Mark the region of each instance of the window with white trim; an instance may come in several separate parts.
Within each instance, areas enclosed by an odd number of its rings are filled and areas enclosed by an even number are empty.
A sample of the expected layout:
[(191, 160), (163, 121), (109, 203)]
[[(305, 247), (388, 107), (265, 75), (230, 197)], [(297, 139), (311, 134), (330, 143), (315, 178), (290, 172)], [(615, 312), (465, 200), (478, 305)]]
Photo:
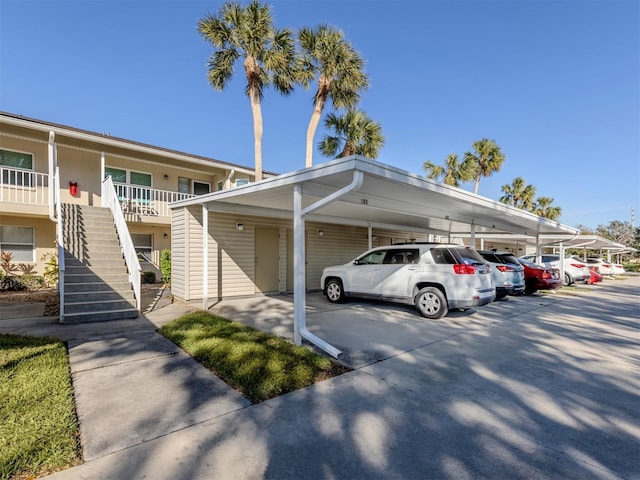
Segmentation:
[(135, 249), (138, 254), (148, 261), (151, 261), (151, 255), (153, 248), (153, 239), (151, 234), (133, 234), (132, 232), (131, 237)]
[(30, 187), (33, 183), (33, 155), (29, 153), (0, 149), (0, 161), (1, 179), (3, 184), (7, 184)]
[(249, 179), (247, 178), (238, 178), (237, 180), (236, 178), (235, 184), (236, 186), (240, 186), (245, 185), (249, 183)]
[(0, 226), (0, 250), (3, 252), (10, 252), (13, 254), (12, 263), (23, 262), (35, 262), (35, 232), (33, 227), (7, 226)]

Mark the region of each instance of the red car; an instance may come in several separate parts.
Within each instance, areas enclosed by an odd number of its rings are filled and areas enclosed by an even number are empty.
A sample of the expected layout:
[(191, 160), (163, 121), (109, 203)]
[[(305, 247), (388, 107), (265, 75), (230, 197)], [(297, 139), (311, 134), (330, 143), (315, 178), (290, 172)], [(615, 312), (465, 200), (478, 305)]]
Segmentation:
[(546, 290), (553, 290), (561, 288), (563, 286), (563, 282), (560, 278), (558, 269), (544, 266), (518, 258), (518, 261), (524, 266), (525, 280), (525, 294), (531, 294), (541, 289)]
[(603, 275), (599, 273), (598, 268), (599, 267), (590, 267), (591, 276), (590, 277), (586, 282), (588, 284), (594, 284), (603, 280)]

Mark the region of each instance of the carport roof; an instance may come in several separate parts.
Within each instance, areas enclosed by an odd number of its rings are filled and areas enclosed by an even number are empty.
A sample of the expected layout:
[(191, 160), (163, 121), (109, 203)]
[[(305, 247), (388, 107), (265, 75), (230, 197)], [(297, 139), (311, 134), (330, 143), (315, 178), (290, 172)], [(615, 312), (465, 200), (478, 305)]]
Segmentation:
[(193, 205), (206, 204), (207, 210), (279, 218), (293, 218), (293, 191), (295, 185), (301, 185), (303, 209), (351, 183), (355, 172), (362, 172), (363, 180), (360, 187), (319, 208), (307, 216), (307, 220), (327, 223), (356, 225), (444, 235), (469, 233), (473, 224), (476, 233), (506, 233), (524, 235), (530, 237), (549, 235), (570, 239), (579, 233), (577, 229), (538, 216), (467, 191), (430, 180), (392, 166), (358, 156), (351, 156), (267, 179), (260, 182), (216, 192), (171, 204), (172, 208)]

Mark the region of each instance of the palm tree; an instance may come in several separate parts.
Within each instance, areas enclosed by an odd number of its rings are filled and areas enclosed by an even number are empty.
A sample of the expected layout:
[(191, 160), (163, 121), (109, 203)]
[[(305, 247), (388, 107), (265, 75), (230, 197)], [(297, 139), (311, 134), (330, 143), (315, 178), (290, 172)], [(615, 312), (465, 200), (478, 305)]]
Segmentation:
[(466, 152), (464, 156), (465, 160), (472, 161), (477, 167), (475, 180), (474, 193), (477, 193), (480, 180), (481, 177), (487, 177), (500, 169), (506, 157), (494, 140), (484, 138), (473, 143), (472, 146), (475, 152)]
[(550, 197), (538, 197), (532, 210), (536, 214), (544, 218), (552, 220), (557, 220), (561, 213), (561, 207), (556, 207), (552, 206), (554, 199)]
[(228, 2), (221, 7), (217, 16), (208, 15), (199, 21), (198, 30), (202, 37), (213, 46), (214, 50), (208, 62), (208, 81), (213, 88), (222, 91), (233, 76), (234, 66), (238, 60), (243, 59), (243, 65), (247, 81), (245, 92), (249, 97), (253, 116), (255, 165), (255, 181), (262, 180), (262, 136), (263, 132), (261, 104), (264, 89), (269, 86), (273, 86), (282, 94), (290, 94), (295, 85), (295, 46), (292, 32), (287, 29), (279, 30), (275, 28), (269, 6), (260, 4), (258, 0), (254, 0), (246, 7), (241, 7), (237, 2)]
[(344, 38), (342, 32), (325, 25), (320, 25), (315, 30), (310, 28), (302, 28), (298, 34), (301, 50), (301, 81), (306, 87), (311, 79), (318, 76), (318, 87), (313, 100), (313, 110), (308, 126), (306, 140), (306, 167), (310, 167), (312, 163), (313, 147), (313, 140), (327, 100), (331, 99), (334, 109), (354, 109), (360, 99), (360, 93), (368, 88), (368, 79), (364, 71), (364, 61), (360, 56)]
[(384, 146), (384, 138), (380, 124), (370, 119), (365, 112), (351, 110), (341, 117), (331, 112), (325, 119), (325, 127), (334, 131), (336, 136), (325, 135), (324, 139), (317, 145), (323, 156), (338, 158), (354, 155), (362, 155), (368, 158), (377, 158), (379, 150)]
[(467, 159), (460, 163), (457, 154), (453, 153), (447, 156), (444, 166), (438, 166), (429, 161), (424, 163), (424, 168), (428, 173), (427, 177), (436, 180), (441, 177), (443, 177), (443, 183), (457, 187), (459, 187), (460, 182), (470, 181), (474, 179), (475, 175), (475, 164)]
[(513, 180), (511, 184), (506, 184), (501, 187), (504, 194), (500, 199), (501, 202), (521, 209), (530, 210), (533, 208), (536, 188), (532, 185), (527, 185), (523, 177), (518, 177)]

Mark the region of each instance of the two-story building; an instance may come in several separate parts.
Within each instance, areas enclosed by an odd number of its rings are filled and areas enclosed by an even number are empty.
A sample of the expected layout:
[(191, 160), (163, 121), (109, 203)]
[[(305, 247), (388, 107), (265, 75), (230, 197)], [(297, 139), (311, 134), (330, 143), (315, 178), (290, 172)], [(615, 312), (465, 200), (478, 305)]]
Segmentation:
[(43, 273), (43, 255), (57, 252), (56, 230), (63, 210), (56, 211), (56, 198), (59, 205), (104, 207), (104, 178), (111, 177), (113, 193), (119, 205), (142, 269), (154, 271), (160, 281), (159, 264), (160, 252), (171, 245), (171, 213), (167, 204), (218, 190), (227, 189), (253, 181), (253, 169), (208, 158), (144, 144), (133, 141), (8, 113), (0, 113), (0, 250), (13, 253), (12, 263), (32, 266), (35, 273)]

